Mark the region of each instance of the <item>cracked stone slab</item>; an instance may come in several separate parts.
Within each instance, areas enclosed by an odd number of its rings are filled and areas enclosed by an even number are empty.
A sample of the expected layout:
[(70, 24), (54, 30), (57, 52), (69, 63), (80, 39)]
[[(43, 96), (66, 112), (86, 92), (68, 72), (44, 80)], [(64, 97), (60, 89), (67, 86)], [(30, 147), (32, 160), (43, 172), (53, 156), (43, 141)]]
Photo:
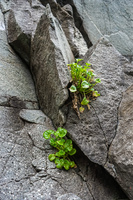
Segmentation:
[[(130, 199), (133, 199), (133, 189), (132, 191), (133, 185), (133, 144), (133, 134), (132, 136), (133, 130), (133, 85), (126, 90), (123, 94), (122, 100), (119, 108), (118, 117), (119, 121), (118, 122), (118, 126), (116, 135), (110, 147), (109, 152), (109, 158), (108, 162), (105, 167), (106, 167), (108, 171), (112, 174), (121, 186), (125, 191)], [(111, 172), (108, 166), (108, 163), (112, 164), (114, 168), (115, 174)]]
[(43, 111), (46, 115), (52, 119), (53, 123), (57, 125), (57, 126), (61, 126), (65, 121), (65, 117), (61, 109), (62, 106), (68, 98), (68, 93), (67, 86), (70, 80), (70, 75), (66, 64), (73, 62), (74, 58), (71, 50), (65, 35), (57, 19), (53, 15), (49, 6), (47, 4), (46, 12), (40, 19), (34, 37), (32, 41), (32, 50), (31, 54), (32, 58), (31, 65), (31, 70), (34, 78), (40, 106)]
[(118, 108), (122, 97), (122, 93), (127, 87), (131, 85), (132, 81), (132, 75), (128, 76), (125, 72), (129, 70), (129, 66), (132, 68), (127, 59), (122, 56), (105, 38), (101, 38), (101, 40), (88, 51), (85, 56), (83, 61), (84, 63), (88, 62), (91, 63), (95, 74), (101, 79), (101, 83), (94, 88), (101, 94), (96, 100), (91, 102), (90, 106), (91, 108), (88, 112), (87, 108), (82, 115), (81, 113), (81, 119), (78, 118), (76, 114), (71, 105), (69, 106), (69, 110), (66, 123), (64, 127), (68, 130), (70, 136), (73, 140), (81, 149), (90, 160), (94, 162), (104, 166), (106, 162), (107, 155), (108, 151), (108, 147), (111, 143), (114, 137), (115, 137), (117, 125), (118, 117), (117, 118)]
[[(93, 172), (91, 173), (92, 169), (87, 167), (90, 165), (90, 161), (83, 155), (77, 155), (75, 161), (77, 165), (77, 169), (72, 169), (68, 171), (62, 170), (55, 168), (55, 164), (49, 161), (48, 156), (54, 149), (47, 142), (43, 137), (43, 131), (50, 129), (55, 129), (49, 121), (45, 121), (43, 125), (39, 124), (25, 122), (19, 117), (20, 109), (16, 108), (12, 108), (0, 106), (0, 126), (1, 130), (0, 139), (0, 182), (0, 198), (6, 200), (12, 199), (16, 200), (21, 199), (27, 200), (40, 199), (52, 200), (56, 200), (59, 198), (63, 198), (69, 197), (70, 199), (75, 197), (79, 199), (86, 200), (93, 200), (92, 195), (97, 196), (93, 190), (91, 195), (91, 188), (93, 186), (93, 187), (100, 182), (103, 175), (99, 179), (95, 178), (95, 184), (93, 182), (92, 179), (95, 173)], [(104, 194), (108, 195), (108, 200), (112, 200), (112, 198), (116, 195), (119, 197), (123, 197), (120, 192), (118, 187), (116, 193), (112, 187), (113, 182), (111, 180), (111, 185), (107, 187), (107, 183), (105, 189), (101, 184), (101, 188), (99, 192), (102, 200), (103, 198), (104, 200), (103, 192), (101, 193), (104, 189)], [(108, 194), (108, 190), (106, 187), (110, 189), (112, 194)], [(86, 175), (88, 174), (87, 169), (91, 175)], [(92, 186), (90, 187), (90, 180), (92, 185)], [(99, 200), (98, 197), (94, 199)], [(94, 165), (92, 168), (95, 169)], [(109, 180), (109, 177), (106, 178)]]
[(132, 24), (133, 18), (133, 11), (132, 13), (133, 7), (132, 0), (123, 1), (125, 0), (118, 1), (104, 0), (99, 1), (77, 0), (73, 0), (73, 2), (79, 14), (79, 15), (83, 21), (83, 26), (89, 38), (94, 45), (103, 35), (106, 35), (110, 41), (117, 49), (122, 55), (128, 55), (132, 56), (133, 54), (133, 23)]
[[(46, 122), (42, 125), (40, 124), (24, 123), (19, 116), (19, 109), (15, 108), (5, 107), (1, 106), (0, 109), (0, 125), (1, 129), (0, 144), (1, 148), (0, 152), (1, 154), (0, 159), (2, 170), (0, 167), (0, 197), (5, 200), (12, 199), (17, 200), (21, 198), (31, 200), (34, 198), (39, 199), (45, 199), (56, 200), (60, 196), (67, 193), (72, 193), (72, 190), (75, 195), (81, 195), (86, 194), (87, 198), (82, 198), (86, 200), (91, 197), (89, 191), (86, 193), (82, 181), (78, 175), (74, 170), (69, 173), (62, 170), (57, 169), (57, 173), (60, 177), (58, 180), (54, 178), (53, 174), (55, 174), (56, 170), (51, 164), (52, 164), (48, 159), (48, 152), (52, 151), (51, 147), (46, 148), (45, 143), (43, 136), (43, 131), (50, 129), (54, 129), (50, 122)], [(64, 186), (64, 180), (66, 181), (68, 186)], [(79, 184), (81, 189), (81, 194), (79, 194)], [(53, 170), (54, 169), (53, 173), (48, 170)], [(11, 136), (14, 135), (14, 137)]]
[(73, 10), (70, 4), (67, 5), (62, 8), (61, 7), (61, 6), (54, 1), (52, 0), (48, 0), (46, 1), (41, 1), (44, 6), (46, 6), (48, 2), (49, 3), (53, 14), (58, 20), (65, 34), (72, 51), (75, 58), (80, 58), (84, 56), (88, 49), (87, 45), (81, 33), (80, 32), (76, 27), (74, 21), (73, 14)]
[(10, 8), (8, 14), (6, 13), (5, 17), (6, 21), (7, 29), (8, 41), (9, 43), (13, 48), (26, 63), (29, 64), (30, 60), (31, 37), (34, 32), (36, 29), (36, 27), (41, 15), (45, 12), (45, 7), (37, 0), (29, 0), (31, 1), (25, 0), (11, 0), (10, 3)]
[(28, 122), (30, 122), (38, 124), (43, 124), (47, 121), (50, 121), (48, 117), (40, 110), (36, 110), (22, 109), (20, 112), (19, 116), (24, 120)]
[(1, 105), (5, 105), (12, 104), (12, 100), (14, 100), (10, 97), (13, 97), (17, 99), (17, 103), (24, 101), (26, 102), (22, 104), (25, 104), (23, 108), (34, 108), (34, 109), (38, 108), (37, 100), (35, 92), (34, 84), (30, 73), (24, 63), (19, 59), (11, 48), (8, 44), (6, 36), (6, 30), (5, 30), (3, 14), (2, 14), (0, 10), (0, 22), (2, 23), (4, 28), (0, 28), (0, 99)]

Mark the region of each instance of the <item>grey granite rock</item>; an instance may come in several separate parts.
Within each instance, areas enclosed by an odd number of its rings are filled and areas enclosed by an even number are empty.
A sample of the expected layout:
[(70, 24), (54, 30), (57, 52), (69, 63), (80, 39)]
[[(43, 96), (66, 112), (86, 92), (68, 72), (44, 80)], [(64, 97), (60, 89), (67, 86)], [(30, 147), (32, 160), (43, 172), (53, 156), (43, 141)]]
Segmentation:
[[(132, 146), (133, 140), (132, 134), (133, 132), (133, 86), (132, 84), (123, 94), (123, 96), (120, 105), (119, 109), (118, 122), (118, 126), (115, 138), (114, 139), (109, 150), (109, 159), (107, 164), (106, 165), (107, 169), (116, 179), (121, 186), (125, 191), (131, 200), (132, 198), (133, 200), (133, 189), (132, 191), (133, 185), (133, 181), (132, 183), (133, 177), (133, 144)], [(112, 163), (114, 171), (112, 173), (108, 166), (108, 163)]]
[(103, 166), (106, 162), (107, 157), (108, 149), (116, 133), (117, 123), (117, 113), (119, 105), (121, 101), (122, 96), (122, 92), (132, 83), (132, 78), (125, 78), (128, 76), (124, 72), (128, 71), (129, 67), (133, 67), (128, 62), (128, 60), (123, 57), (105, 38), (102, 38), (97, 45), (96, 45), (89, 50), (84, 59), (84, 63), (89, 62), (92, 64), (92, 68), (94, 69), (94, 73), (101, 79), (101, 83), (95, 87), (99, 92), (102, 95), (94, 101), (92, 101), (90, 105), (91, 107), (90, 112), (86, 109), (82, 115), (80, 120), (77, 115), (73, 109), (71, 105), (70, 105), (66, 123), (65, 127), (69, 132), (70, 136), (81, 149), (90, 160)]
[(20, 56), (22, 58), (26, 61), (25, 62), (29, 64), (30, 60), (30, 56), (31, 40), (31, 35), (34, 34), (36, 27), (41, 15), (45, 12), (45, 7), (38, 1), (36, 0), (32, 1), (34, 0), (27, 1), (29, 0), (11, 0), (7, 23), (8, 29), (8, 40), (11, 45), (14, 49)]
[(133, 7), (132, 0), (126, 0), (128, 1), (120, 0), (122, 1), (102, 0), (93, 0), (95, 1), (87, 0), (73, 0), (73, 2), (80, 16), (83, 21), (83, 26), (89, 38), (94, 45), (101, 36), (106, 35), (107, 37), (122, 55), (128, 55), (132, 56), (133, 54), (133, 22), (132, 24), (133, 18)]
[(74, 192), (73, 193), (80, 197), (82, 196), (84, 200), (92, 199), (91, 195), (86, 185), (82, 180), (75, 170), (70, 170), (69, 173), (63, 170), (55, 169), (55, 164), (49, 161), (47, 157), (49, 153), (53, 151), (50, 146), (46, 148), (45, 141), (43, 137), (43, 131), (50, 129), (54, 129), (50, 122), (45, 122), (44, 125), (27, 123), (22, 121), (19, 117), (19, 109), (13, 108), (6, 108), (2, 106), (0, 108), (0, 123), (1, 132), (0, 139), (0, 160), (1, 164), (0, 171), (0, 197), (5, 200), (12, 199), (16, 200), (21, 199), (31, 200), (35, 198), (36, 199), (44, 199), (55, 200), (61, 195)]
[(71, 193), (70, 194), (65, 194), (60, 196), (60, 198), (59, 196), (57, 200), (80, 200), (82, 199), (77, 196)]
[[(60, 170), (56, 168), (54, 163), (49, 161), (48, 155), (55, 150), (51, 147), (43, 137), (43, 131), (50, 129), (54, 129), (51, 123), (47, 121), (43, 125), (39, 124), (34, 124), (22, 121), (19, 115), (20, 109), (16, 108), (12, 108), (1, 106), (0, 109), (0, 127), (1, 131), (0, 138), (0, 183), (0, 198), (3, 200), (7, 200), (11, 199), (15, 200), (22, 199), (26, 200), (41, 199), (52, 200), (56, 200), (64, 195), (67, 197), (80, 197), (77, 199), (88, 200), (93, 200), (94, 195), (96, 200), (107, 200), (105, 199), (111, 200), (116, 197), (124, 197), (124, 195), (119, 188), (115, 182), (106, 174), (105, 178), (102, 176), (106, 173), (97, 166), (92, 163), (78, 150), (78, 153), (74, 159), (77, 165), (77, 169), (72, 169), (68, 171)], [(97, 189), (95, 192), (95, 186)], [(103, 171), (103, 174), (100, 172)]]
[(20, 114), (19, 114), (22, 119), (29, 122), (40, 124), (44, 124), (45, 121), (46, 123), (46, 120), (49, 120), (47, 116), (40, 110), (28, 110), (24, 109), (20, 111)]
[(2, 14), (0, 10), (0, 25), (1, 23), (0, 30), (0, 80), (0, 99), (1, 105), (5, 104), (6, 105), (13, 104), (13, 103), (19, 106), (22, 101), (23, 101), (23, 108), (29, 107), (29, 105), (31, 109), (34, 108), (38, 108), (34, 85), (31, 75), (28, 69), (16, 55), (12, 49), (8, 44), (7, 42), (6, 33), (3, 15)]
[[(76, 198), (84, 200), (109, 200), (122, 198), (126, 198), (119, 187), (103, 169), (97, 165), (92, 163), (82, 154), (80, 150), (77, 150), (78, 154), (74, 158), (78, 168), (67, 171), (56, 169), (54, 163), (49, 161), (48, 156), (53, 150), (49, 144), (49, 142), (43, 138), (43, 132), (48, 129), (54, 129), (51, 120), (47, 117), (39, 110), (34, 110), (39, 108), (32, 79), (29, 71), (16, 55), (12, 49), (8, 46), (6, 38), (4, 22), (1, 12), (0, 13), (1, 24), (0, 27), (0, 70), (0, 136), (0, 200), (7, 200), (11, 199), (16, 200), (34, 200), (32, 199), (41, 200), (56, 200), (63, 197), (64, 194), (66, 198)], [(7, 18), (8, 7), (11, 2), (19, 2), (17, 1), (10, 1), (4, 0), (0, 2), (1, 9)], [(125, 70), (127, 87), (128, 86), (132, 72), (130, 65)], [(40, 3), (35, 0), (33, 1), (29, 0), (31, 6), (37, 7)], [(60, 61), (60, 56), (55, 63), (59, 65)], [(42, 85), (42, 88), (45, 84), (45, 80)], [(36, 62), (39, 62), (39, 55), (38, 58)], [(48, 26), (52, 29), (54, 26)], [(50, 33), (55, 33), (51, 31)]]
[(58, 126), (64, 123), (65, 119), (61, 109), (60, 109), (67, 99), (68, 97), (68, 93), (67, 86), (70, 80), (70, 76), (67, 68), (67, 64), (73, 62), (74, 58), (64, 33), (58, 21), (52, 14), (49, 6), (47, 6), (47, 13), (42, 16), (38, 24), (36, 32), (34, 37), (32, 41), (32, 50), (31, 54), (32, 58), (31, 65), (31, 70), (34, 78), (40, 105), (43, 112), (47, 115), (53, 120), (54, 124)]
[(77, 29), (75, 25), (73, 16), (72, 15), (73, 11), (71, 5), (66, 5), (65, 7), (61, 8), (59, 4), (58, 4), (52, 0), (44, 1), (43, 0), (41, 1), (44, 6), (46, 6), (47, 3), (49, 3), (53, 14), (58, 20), (60, 24), (61, 25), (67, 39), (73, 53), (75, 58), (83, 57), (87, 51), (88, 50), (87, 45), (82, 35), (78, 29)]

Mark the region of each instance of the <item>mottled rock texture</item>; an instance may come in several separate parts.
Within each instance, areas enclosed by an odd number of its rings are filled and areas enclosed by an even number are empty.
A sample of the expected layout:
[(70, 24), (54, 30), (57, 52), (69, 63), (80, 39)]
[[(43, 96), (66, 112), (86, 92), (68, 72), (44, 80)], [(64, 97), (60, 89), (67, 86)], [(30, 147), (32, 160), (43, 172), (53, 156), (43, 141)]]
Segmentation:
[(87, 45), (82, 35), (78, 29), (76, 27), (74, 21), (73, 14), (73, 10), (70, 4), (66, 5), (62, 8), (61, 8), (59, 4), (55, 3), (56, 2), (52, 0), (44, 1), (42, 0), (43, 5), (46, 6), (48, 2), (49, 3), (53, 14), (58, 20), (61, 25), (63, 30), (65, 34), (69, 44), (73, 53), (75, 58), (83, 57), (87, 51), (88, 50)]
[[(131, 173), (132, 169), (132, 163), (131, 159), (132, 155), (132, 140), (131, 142), (132, 124), (132, 96), (133, 92), (131, 88), (128, 91), (128, 97), (126, 92), (124, 97), (127, 97), (128, 101), (123, 100), (123, 93), (129, 86), (133, 84), (132, 72), (133, 68), (132, 64), (129, 63), (127, 59), (122, 56), (110, 43), (109, 41), (104, 38), (102, 38), (97, 44), (88, 51), (84, 58), (84, 62), (90, 62), (95, 74), (101, 79), (101, 83), (95, 87), (99, 91), (101, 95), (96, 100), (91, 102), (90, 106), (91, 108), (89, 111), (86, 109), (79, 119), (76, 113), (70, 104), (65, 127), (69, 132), (70, 136), (81, 149), (90, 160), (106, 167), (107, 163), (111, 165), (107, 165), (111, 168), (110, 172), (114, 177), (115, 169), (115, 164), (116, 166), (117, 180), (121, 185), (123, 189), (127, 192), (128, 196), (132, 199), (133, 197), (130, 191), (126, 189), (126, 187), (130, 188), (132, 177), (129, 176), (128, 171), (128, 166)], [(123, 111), (119, 110), (120, 122), (119, 122), (118, 113), (119, 105), (122, 110)], [(119, 128), (119, 123), (121, 124), (121, 114), (123, 117), (121, 128)], [(120, 112), (125, 111), (126, 108), (127, 110), (125, 115)], [(120, 106), (122, 100), (126, 103)], [(127, 171), (124, 175), (125, 178), (123, 180), (123, 173)], [(129, 122), (126, 127), (125, 122)], [(126, 165), (125, 159), (127, 160), (128, 164)], [(109, 146), (111, 150), (108, 152)], [(120, 134), (119, 131), (123, 131)], [(127, 180), (125, 185), (125, 179)], [(125, 157), (128, 155), (130, 157)], [(109, 162), (108, 157), (110, 157)]]
[[(26, 67), (17, 56), (7, 43), (4, 22), (2, 13), (0, 12), (1, 25), (0, 30), (0, 65), (1, 63), (0, 72), (1, 79), (0, 84), (1, 89), (0, 98), (0, 163), (0, 200), (7, 200), (11, 199), (16, 200), (20, 199), (27, 200), (39, 199), (54, 200), (63, 195), (72, 194), (82, 199), (91, 200), (93, 199), (86, 183), (81, 178), (75, 170), (71, 170), (70, 173), (63, 171), (57, 170), (53, 164), (47, 159), (48, 155), (52, 150), (48, 142), (43, 139), (43, 132), (48, 129), (54, 129), (51, 122), (38, 108), (33, 106), (34, 103), (38, 104), (36, 97), (34, 86), (29, 70)], [(26, 106), (26, 103), (31, 103), (31, 106)]]
[(11, 45), (14, 49), (20, 56), (22, 58), (26, 61), (25, 62), (29, 64), (30, 60), (30, 56), (31, 40), (31, 35), (33, 35), (37, 25), (37, 23), (39, 20), (41, 15), (45, 12), (45, 7), (37, 0), (33, 0), (29, 1), (25, 0), (11, 0), (10, 3), (10, 10), (8, 16), (8, 20), (7, 24), (8, 28), (8, 40)]
[(97, 77), (101, 78), (101, 83), (95, 88), (100, 92), (101, 96), (96, 99), (97, 100), (91, 102), (91, 108), (89, 112), (86, 108), (85, 113), (81, 114), (81, 119), (79, 119), (77, 115), (70, 104), (69, 111), (67, 117), (67, 121), (65, 125), (66, 129), (69, 131), (72, 138), (76, 143), (88, 157), (92, 161), (101, 165), (105, 165), (107, 157), (108, 149), (116, 133), (117, 123), (118, 123), (117, 114), (118, 108), (121, 101), (122, 95), (122, 91), (131, 84), (132, 80), (127, 78), (124, 72), (124, 70), (128, 69), (130, 65), (126, 59), (103, 37), (98, 43), (98, 44), (93, 47), (89, 50), (85, 56), (84, 62), (90, 62), (95, 73)]
[[(56, 126), (63, 124), (65, 121), (65, 114), (68, 113), (67, 124), (70, 135), (87, 156), (94, 162), (104, 166), (108, 171), (119, 183), (132, 200), (132, 192), (128, 189), (129, 185), (127, 182), (131, 183), (132, 173), (131, 159), (127, 160), (127, 154), (132, 148), (124, 143), (125, 160), (125, 164), (122, 163), (123, 156), (123, 151), (115, 146), (115, 138), (126, 132), (126, 128), (122, 125), (126, 123), (131, 130), (129, 118), (122, 109), (129, 111), (130, 109), (124, 106), (126, 102), (130, 105), (132, 101), (128, 94), (132, 91), (131, 85), (133, 72), (132, 67), (107, 41), (100, 41), (97, 46), (90, 49), (83, 61), (90, 59), (96, 72), (102, 81), (98, 88), (101, 95), (97, 100), (91, 103), (91, 110), (83, 113), (81, 122), (70, 107), (68, 112), (67, 104), (63, 106), (69, 96), (67, 88), (70, 78), (66, 64), (72, 62), (74, 58), (66, 37), (61, 27), (61, 21), (53, 16), (49, 6), (43, 7), (38, 0), (17, 1), (19, 0), (4, 0), (0, 2), (0, 8), (4, 15), (6, 24), (6, 29), (2, 13), (0, 11), (0, 115), (0, 200), (7, 200), (11, 199), (16, 200), (31, 200), (35, 199), (40, 200), (63, 200), (67, 199), (84, 200), (102, 200), (127, 199), (118, 185), (108, 173), (100, 166), (91, 162), (75, 145), (77, 153), (73, 158), (78, 168), (67, 171), (57, 169), (54, 164), (48, 160), (48, 156), (53, 150), (48, 141), (43, 139), (43, 132), (48, 129), (54, 129), (52, 122), (39, 108), (36, 94), (37, 91), (40, 106), (45, 113), (50, 116)], [(36, 93), (31, 75), (27, 67), (14, 52), (7, 42), (6, 31), (9, 27), (10, 22), (13, 22), (12, 27), (18, 27), (18, 35), (23, 32), (26, 37), (32, 38), (31, 47), (27, 46), (31, 52), (29, 57), (20, 44), (19, 54), (28, 64), (31, 59), (30, 65), (36, 86)], [(72, 11), (68, 11), (65, 15), (72, 16)], [(119, 117), (117, 117), (117, 111), (120, 104)], [(23, 40), (22, 44), (26, 47), (27, 43)], [(126, 183), (121, 179), (123, 173)], [(27, 23), (30, 23), (29, 29), (27, 31)], [(126, 140), (131, 137), (130, 132)], [(125, 92), (122, 98), (122, 91), (126, 91)], [(130, 111), (130, 121), (132, 116)], [(14, 41), (18, 40), (17, 36)], [(120, 151), (120, 159), (118, 156)], [(113, 174), (117, 173), (117, 177)], [(126, 96), (129, 97), (127, 101)]]
[[(108, 162), (113, 164), (114, 172), (112, 174), (116, 179), (121, 186), (125, 190), (128, 195), (130, 199), (133, 199), (133, 189), (132, 191), (133, 185), (133, 136), (133, 86), (132, 84), (123, 94), (123, 96), (120, 105), (118, 113), (118, 125), (117, 129), (116, 136), (113, 141), (109, 150), (109, 158)], [(108, 167), (108, 171), (110, 171), (109, 169)]]
[(67, 86), (70, 80), (70, 76), (67, 68), (67, 64), (73, 62), (74, 58), (67, 40), (65, 35), (57, 19), (53, 15), (51, 11), (49, 6), (47, 6), (45, 15), (44, 13), (41, 18), (39, 22), (36, 30), (35, 35), (32, 41), (32, 50), (31, 54), (32, 58), (31, 65), (31, 70), (33, 74), (36, 86), (36, 88), (41, 108), (44, 112), (46, 114), (51, 118), (56, 126), (60, 126), (66, 121), (63, 114), (61, 108), (65, 102), (68, 98), (68, 93)]
[[(132, 0), (126, 0), (128, 1), (123, 0), (119, 1), (106, 0), (73, 0), (73, 2), (83, 22), (83, 26), (89, 38), (94, 45), (100, 37), (104, 35), (108, 36), (107, 37), (111, 42), (117, 49), (123, 55), (133, 56), (133, 5)], [(72, 1), (69, 2), (72, 3)]]
[(0, 71), (1, 69), (0, 78), (0, 100), (1, 104), (9, 106), (10, 105), (14, 107), (29, 108), (34, 109), (38, 108), (38, 104), (35, 92), (35, 90), (33, 82), (31, 75), (29, 71), (19, 58), (17, 57), (12, 49), (8, 44), (6, 36), (4, 20), (2, 13), (0, 11), (0, 44), (1, 42), (0, 49)]

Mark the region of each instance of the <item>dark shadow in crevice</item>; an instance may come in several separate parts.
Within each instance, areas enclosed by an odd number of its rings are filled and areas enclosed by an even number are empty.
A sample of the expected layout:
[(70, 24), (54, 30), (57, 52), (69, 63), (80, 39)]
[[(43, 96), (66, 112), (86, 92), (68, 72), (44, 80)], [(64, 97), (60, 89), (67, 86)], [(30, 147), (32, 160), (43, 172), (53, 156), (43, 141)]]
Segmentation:
[(129, 200), (125, 193), (124, 193), (122, 189), (112, 176), (101, 166), (90, 161), (84, 154), (80, 149), (81, 148), (77, 147), (74, 143), (74, 148), (76, 148), (77, 152), (73, 157), (72, 157), (76, 164), (77, 164), (77, 168), (75, 169), (77, 173), (87, 184), (90, 191), (94, 198), (95, 199), (117, 199), (117, 200), (121, 199), (125, 200)]

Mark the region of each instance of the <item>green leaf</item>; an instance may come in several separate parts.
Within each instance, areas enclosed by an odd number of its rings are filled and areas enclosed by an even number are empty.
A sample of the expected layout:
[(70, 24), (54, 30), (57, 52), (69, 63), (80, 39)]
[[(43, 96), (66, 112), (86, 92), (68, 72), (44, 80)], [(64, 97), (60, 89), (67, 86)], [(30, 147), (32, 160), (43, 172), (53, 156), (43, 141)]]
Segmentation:
[(64, 159), (62, 159), (56, 158), (55, 161), (56, 167), (60, 169), (64, 166)]
[(91, 64), (90, 63), (86, 63), (86, 66), (90, 66)]
[(55, 158), (55, 162), (54, 160), (55, 164), (56, 164), (60, 163), (60, 159), (59, 158)]
[(67, 147), (67, 150), (70, 151), (73, 149), (73, 145), (71, 145)]
[(58, 136), (62, 138), (63, 137), (67, 134), (67, 130), (63, 128), (60, 127), (57, 129), (58, 133), (59, 131)]
[(93, 97), (97, 97), (101, 95), (97, 92), (99, 91), (94, 91), (93, 93)]
[(88, 87), (92, 85), (88, 82), (84, 80), (81, 84), (81, 87), (85, 89), (90, 88)]
[(58, 157), (60, 157), (60, 153), (58, 152), (57, 151), (55, 155)]
[(55, 139), (53, 138), (51, 138), (50, 141), (50, 145), (54, 147), (57, 146), (56, 143)]
[(84, 97), (81, 103), (81, 105), (87, 105), (89, 102), (86, 97)]
[(69, 170), (69, 165), (68, 164), (64, 164), (64, 168), (67, 170)]
[(77, 64), (78, 62), (84, 60), (82, 59), (76, 59)]
[(69, 139), (68, 138), (64, 144), (64, 148), (65, 148), (69, 147), (72, 143), (72, 140)]
[(65, 155), (65, 151), (61, 150), (58, 152), (60, 156), (61, 156)]
[(102, 81), (100, 80), (102, 79), (99, 78), (95, 79), (96, 84), (97, 83), (100, 83)]
[(70, 167), (72, 168), (76, 166), (74, 165), (76, 165), (74, 161), (72, 161), (70, 163)]
[(65, 142), (65, 139), (61, 138), (63, 139), (57, 141), (58, 144), (62, 146)]
[(55, 166), (59, 169), (62, 169), (62, 166), (60, 162)]
[(81, 106), (79, 109), (80, 113), (83, 113), (84, 111), (84, 107)]
[(76, 86), (72, 85), (69, 89), (71, 93), (72, 91), (72, 93), (77, 91), (77, 90)]
[(70, 154), (71, 156), (75, 154), (76, 153), (76, 149), (74, 148), (69, 152), (69, 156)]
[(94, 88), (91, 88), (90, 91), (94, 91)]
[(66, 158), (64, 161), (64, 167), (67, 171), (69, 169), (70, 163)]
[(64, 161), (64, 164), (70, 164), (68, 160), (66, 158)]
[(57, 130), (54, 134), (55, 136), (59, 136), (59, 131)]
[(48, 157), (50, 161), (51, 161), (55, 160), (56, 156), (55, 158), (55, 154), (50, 154)]
[(63, 168), (64, 163), (64, 159), (60, 159), (60, 163), (62, 166)]
[(50, 135), (55, 133), (56, 132), (52, 130), (48, 130), (43, 133), (43, 137), (46, 139), (49, 139), (50, 137)]

